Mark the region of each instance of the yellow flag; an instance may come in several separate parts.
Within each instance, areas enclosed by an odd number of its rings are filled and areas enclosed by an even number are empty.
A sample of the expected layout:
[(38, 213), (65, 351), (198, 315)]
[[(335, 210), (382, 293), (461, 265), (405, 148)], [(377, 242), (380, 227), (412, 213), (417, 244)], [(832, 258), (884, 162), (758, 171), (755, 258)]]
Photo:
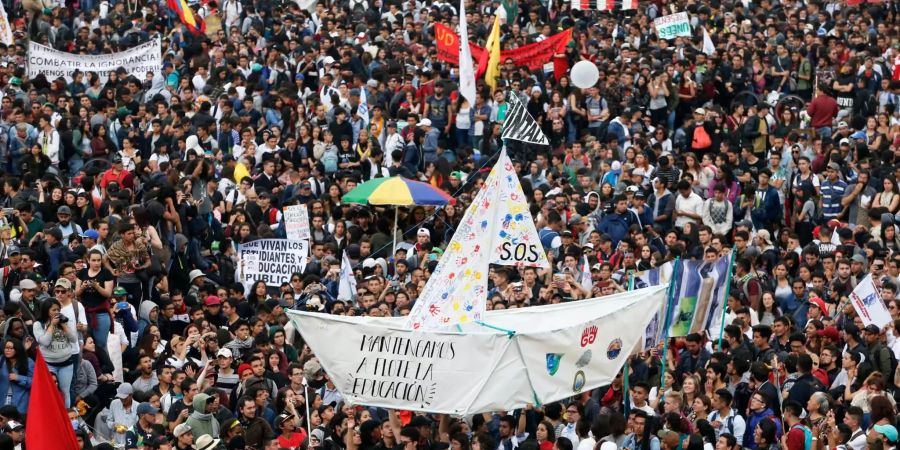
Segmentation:
[(500, 24), (499, 17), (495, 15), (495, 18), (491, 32), (486, 43), (486, 48), (489, 54), (489, 58), (485, 74), (485, 83), (491, 87), (492, 91), (496, 89), (497, 85), (497, 79), (500, 75), (500, 71), (499, 67), (501, 62), (500, 35)]

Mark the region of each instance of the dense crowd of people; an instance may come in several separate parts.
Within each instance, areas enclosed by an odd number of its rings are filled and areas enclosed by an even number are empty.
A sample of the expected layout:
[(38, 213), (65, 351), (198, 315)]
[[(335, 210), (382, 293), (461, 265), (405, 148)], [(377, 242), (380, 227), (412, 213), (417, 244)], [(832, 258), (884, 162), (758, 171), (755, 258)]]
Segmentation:
[[(900, 345), (900, 32), (897, 2), (731, 0), (638, 2), (633, 10), (616, 1), (600, 12), (595, 2), (493, 0), (460, 5), (440, 0), (363, 0), (331, 1), (213, 0), (187, 3), (205, 25), (204, 34), (192, 35), (165, 1), (4, 0), (15, 43), (0, 46), (0, 271), (3, 356), (0, 361), (0, 449), (23, 449), (35, 357), (39, 350), (57, 384), (83, 449), (532, 450), (895, 449)], [(492, 267), (487, 308), (504, 309), (573, 301), (596, 301), (627, 289), (630, 275), (678, 258), (735, 256), (723, 338), (693, 333), (631, 355), (626, 378), (561, 402), (459, 418), (346, 404), (284, 310), (302, 309), (337, 315), (398, 316), (408, 314), (504, 144), (517, 167), (550, 269)], [(503, 59), (493, 92), (480, 79), (474, 105), (458, 94), (458, 67), (439, 61), (433, 26), (467, 23), (472, 42), (483, 45), (496, 16), (501, 21), (502, 49), (514, 49), (573, 27), (573, 41), (536, 71)], [(241, 283), (240, 246), (257, 239), (286, 237), (283, 207), (301, 204), (309, 208), (309, 263), (280, 287)], [(68, 79), (26, 75), (28, 40), (70, 53), (97, 55), (130, 48), (160, 38), (164, 64), (152, 73), (75, 73)], [(397, 175), (428, 182), (454, 196), (455, 204), (439, 207), (389, 209), (348, 204), (341, 197), (363, 181)], [(548, 147), (501, 140), (500, 135), (514, 91), (528, 98), (527, 108), (551, 143)], [(894, 321), (882, 327), (865, 323), (847, 299), (858, 283), (870, 273)], [(689, 14), (693, 35), (659, 40), (652, 19), (681, 10)], [(582, 59), (597, 63), (601, 78), (592, 88), (576, 88), (567, 70)], [(358, 284), (352, 296), (339, 290), (345, 253)]]

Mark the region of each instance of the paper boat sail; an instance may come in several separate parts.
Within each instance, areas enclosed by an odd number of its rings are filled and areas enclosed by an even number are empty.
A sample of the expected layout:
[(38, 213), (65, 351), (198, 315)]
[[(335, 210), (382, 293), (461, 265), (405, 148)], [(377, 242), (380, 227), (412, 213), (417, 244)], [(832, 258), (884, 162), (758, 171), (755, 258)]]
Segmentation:
[(443, 329), (480, 320), (485, 310), (488, 282), (489, 264), (516, 266), (549, 267), (549, 263), (540, 241), (525, 197), (511, 161), (504, 149), (485, 182), (466, 212), (460, 224), (428, 282), (416, 301), (408, 319), (407, 326), (415, 330), (426, 329)]
[(663, 303), (668, 287), (657, 286), (597, 299), (484, 313), (489, 264), (548, 267), (548, 263), (511, 162), (504, 151), (469, 209), (409, 318), (344, 317), (294, 310), (286, 311), (344, 399), (353, 404), (460, 415), (521, 408), (529, 404), (545, 404), (611, 383), (627, 359), (630, 350), (643, 340), (645, 328)]
[(631, 349), (642, 340), (646, 326), (665, 298), (667, 286), (656, 286), (601, 298), (553, 305), (487, 312), (483, 318), (492, 328), (473, 323), (462, 325), (462, 331), (410, 330), (404, 327), (405, 318), (348, 317), (289, 310), (287, 314), (315, 353), (326, 372), (345, 400), (352, 404), (460, 415), (521, 408), (528, 404), (547, 404), (611, 383), (626, 361)]

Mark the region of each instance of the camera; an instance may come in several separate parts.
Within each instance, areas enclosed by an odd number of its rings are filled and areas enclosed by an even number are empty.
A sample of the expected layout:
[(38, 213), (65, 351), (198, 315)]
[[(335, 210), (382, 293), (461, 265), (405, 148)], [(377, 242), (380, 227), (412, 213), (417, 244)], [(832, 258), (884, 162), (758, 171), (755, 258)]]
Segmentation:
[(69, 320), (67, 316), (60, 314), (59, 317), (59, 323), (63, 324), (68, 322)]

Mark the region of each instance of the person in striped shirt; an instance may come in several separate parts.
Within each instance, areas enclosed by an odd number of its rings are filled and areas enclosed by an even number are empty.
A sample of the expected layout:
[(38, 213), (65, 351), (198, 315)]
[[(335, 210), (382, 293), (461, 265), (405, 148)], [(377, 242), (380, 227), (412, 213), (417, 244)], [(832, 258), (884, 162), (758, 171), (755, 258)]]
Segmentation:
[(839, 218), (842, 214), (845, 208), (843, 201), (848, 187), (847, 183), (841, 179), (841, 172), (839, 164), (835, 162), (830, 162), (827, 167), (826, 172), (826, 179), (821, 184), (821, 193), (820, 206), (823, 216), (823, 222)]

